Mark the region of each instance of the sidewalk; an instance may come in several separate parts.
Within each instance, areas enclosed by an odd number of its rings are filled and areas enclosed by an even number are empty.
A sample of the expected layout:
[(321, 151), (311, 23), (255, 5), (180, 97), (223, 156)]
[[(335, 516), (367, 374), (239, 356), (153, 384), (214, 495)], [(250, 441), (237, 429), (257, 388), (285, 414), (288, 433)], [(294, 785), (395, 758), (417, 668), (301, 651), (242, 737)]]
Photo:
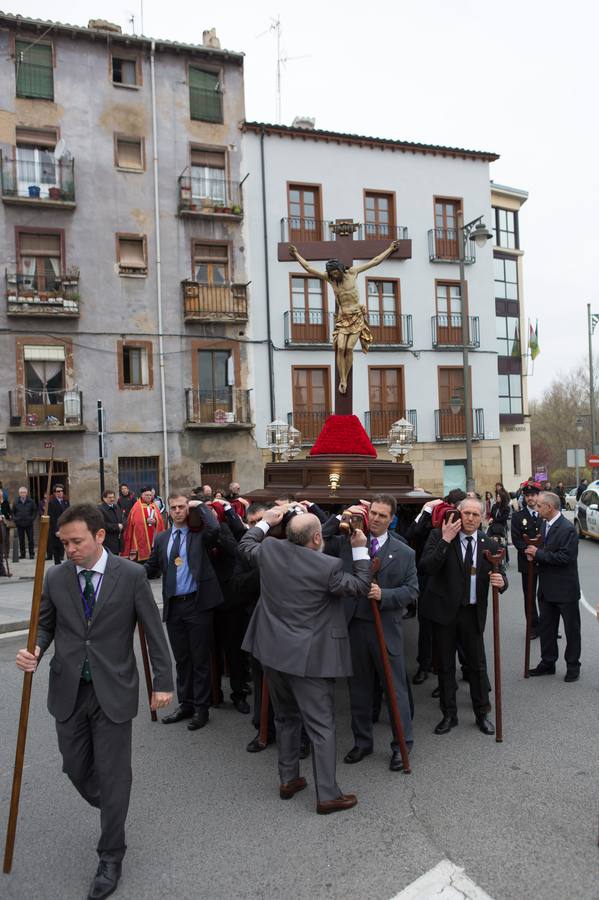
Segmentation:
[[(0, 577), (0, 634), (28, 629), (31, 606), (36, 560), (22, 559), (15, 563), (9, 562), (12, 577)], [(162, 604), (161, 587), (161, 579), (157, 579), (150, 582), (155, 599), (160, 608)], [(52, 561), (46, 561), (45, 570), (54, 566)]]

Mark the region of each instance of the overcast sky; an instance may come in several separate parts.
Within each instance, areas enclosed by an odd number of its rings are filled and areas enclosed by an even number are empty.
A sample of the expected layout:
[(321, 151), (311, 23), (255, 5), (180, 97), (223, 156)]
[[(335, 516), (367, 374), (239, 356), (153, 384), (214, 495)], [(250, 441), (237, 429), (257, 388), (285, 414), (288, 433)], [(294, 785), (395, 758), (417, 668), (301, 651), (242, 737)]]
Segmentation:
[[(502, 158), (491, 166), (492, 180), (527, 190), (530, 195), (520, 217), (521, 246), (525, 251), (525, 303), (528, 317), (539, 320), (540, 353), (529, 386), (530, 397), (539, 397), (556, 374), (587, 360), (586, 302), (599, 312), (599, 279), (591, 273), (597, 262), (596, 208), (599, 204), (599, 118), (597, 114), (599, 5), (589, 0), (565, 3), (554, 0), (504, 0), (500, 5), (471, 0), (395, 0), (375, 4), (376, 18), (366, 2), (309, 0), (296, 4), (264, 0), (221, 0), (214, 4), (193, 4), (179, 0), (144, 0), (143, 25), (145, 35), (201, 44), (203, 29), (215, 27), (223, 48), (245, 52), (246, 116), (251, 120), (274, 122), (276, 115), (276, 38), (269, 26), (280, 16), (282, 56), (289, 59), (283, 68), (282, 121), (288, 125), (298, 114), (316, 117), (317, 128), (498, 152)], [(93, 17), (107, 18), (131, 32), (131, 16), (135, 15), (135, 32), (141, 33), (140, 0), (79, 0), (75, 2), (28, 0), (5, 12), (84, 25)], [(594, 338), (595, 353), (599, 353), (599, 327)]]

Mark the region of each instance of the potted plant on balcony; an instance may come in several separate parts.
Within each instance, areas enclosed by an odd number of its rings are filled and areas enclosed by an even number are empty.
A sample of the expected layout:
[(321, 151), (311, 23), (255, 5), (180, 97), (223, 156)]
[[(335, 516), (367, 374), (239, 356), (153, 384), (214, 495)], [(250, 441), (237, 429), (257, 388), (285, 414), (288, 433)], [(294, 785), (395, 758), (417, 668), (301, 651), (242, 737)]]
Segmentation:
[(74, 183), (71, 179), (71, 181), (67, 182), (61, 192), (61, 199), (65, 201), (74, 201)]
[(68, 288), (71, 287), (76, 288), (78, 284), (80, 275), (80, 270), (78, 266), (74, 265), (68, 267), (65, 272), (62, 282), (64, 288)]
[(237, 215), (241, 215), (242, 213), (242, 209), (240, 205), (236, 204), (231, 207), (231, 210), (232, 214)]
[(53, 186), (55, 187), (49, 187), (48, 192), (50, 200), (57, 201), (61, 200), (61, 192), (60, 188)]
[(40, 198), (41, 189), (39, 185), (29, 185), (28, 188), (29, 198)]

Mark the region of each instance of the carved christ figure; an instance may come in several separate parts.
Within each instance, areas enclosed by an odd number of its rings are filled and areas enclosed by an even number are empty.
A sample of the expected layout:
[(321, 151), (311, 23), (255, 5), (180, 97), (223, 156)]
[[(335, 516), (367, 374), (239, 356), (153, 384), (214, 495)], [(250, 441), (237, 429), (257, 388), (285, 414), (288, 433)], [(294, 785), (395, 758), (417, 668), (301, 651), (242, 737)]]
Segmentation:
[(399, 241), (393, 241), (387, 249), (371, 260), (361, 265), (353, 265), (348, 267), (341, 261), (334, 259), (327, 261), (325, 273), (313, 268), (299, 253), (295, 245), (289, 245), (289, 254), (311, 275), (319, 278), (331, 285), (336, 300), (335, 323), (333, 334), (333, 346), (336, 352), (337, 367), (339, 372), (339, 392), (345, 394), (347, 390), (347, 381), (353, 362), (353, 351), (359, 337), (363, 353), (367, 352), (373, 337), (368, 326), (366, 307), (361, 303), (357, 283), (357, 274), (380, 264), (399, 247)]

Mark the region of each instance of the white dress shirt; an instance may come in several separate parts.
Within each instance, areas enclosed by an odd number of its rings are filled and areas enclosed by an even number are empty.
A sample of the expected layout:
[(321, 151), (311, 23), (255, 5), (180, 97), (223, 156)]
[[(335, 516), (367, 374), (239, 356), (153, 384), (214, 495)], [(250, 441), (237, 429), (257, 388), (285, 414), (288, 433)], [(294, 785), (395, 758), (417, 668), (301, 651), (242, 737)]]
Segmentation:
[(85, 571), (91, 571), (94, 573), (92, 579), (93, 588), (96, 593), (95, 600), (97, 602), (99, 595), (99, 587), (103, 578), (108, 558), (108, 553), (104, 547), (100, 556), (96, 563), (89, 570), (82, 566), (76, 566), (76, 570), (81, 590), (83, 591), (85, 587), (85, 577), (81, 574)]

